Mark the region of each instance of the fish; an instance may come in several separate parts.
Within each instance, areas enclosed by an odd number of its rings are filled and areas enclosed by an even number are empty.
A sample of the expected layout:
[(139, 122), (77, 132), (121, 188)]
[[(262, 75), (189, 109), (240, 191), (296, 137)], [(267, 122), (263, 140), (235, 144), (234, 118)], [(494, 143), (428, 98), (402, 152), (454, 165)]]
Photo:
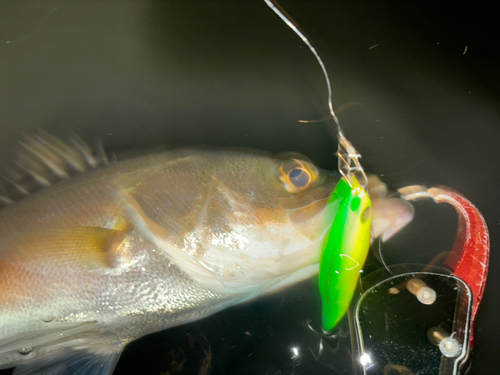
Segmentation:
[[(1, 200), (6, 204), (0, 211), (0, 369), (15, 367), (15, 375), (49, 374), (111, 375), (125, 346), (142, 336), (201, 319), (229, 307), (279, 290), (318, 274), (321, 246), (339, 207), (327, 202), (340, 177), (335, 173), (319, 169), (309, 160), (300, 154), (274, 155), (268, 153), (225, 150), (181, 149), (130, 158), (118, 161), (110, 160), (100, 146), (96, 152), (78, 138), (66, 143), (44, 132), (35, 136), (26, 136), (16, 161), (17, 172), (8, 177)], [(387, 197), (379, 180), (374, 182), (373, 193), (374, 210), (373, 236), (393, 235), (413, 218), (412, 206), (403, 200)]]

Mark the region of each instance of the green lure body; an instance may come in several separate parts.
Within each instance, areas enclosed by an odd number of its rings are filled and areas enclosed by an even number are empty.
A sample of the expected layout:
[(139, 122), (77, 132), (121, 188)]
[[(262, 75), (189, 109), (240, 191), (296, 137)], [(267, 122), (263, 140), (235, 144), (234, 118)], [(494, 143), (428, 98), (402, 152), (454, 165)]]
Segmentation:
[(350, 185), (343, 177), (338, 183), (329, 200), (329, 204), (340, 205), (329, 233), (324, 242), (322, 252), (320, 264), (319, 283), (322, 302), (322, 317), (323, 327), (327, 330), (331, 330), (345, 315), (356, 289), (358, 279), (368, 253), (371, 235), (371, 201), (366, 191), (360, 184), (356, 178), (352, 176)]

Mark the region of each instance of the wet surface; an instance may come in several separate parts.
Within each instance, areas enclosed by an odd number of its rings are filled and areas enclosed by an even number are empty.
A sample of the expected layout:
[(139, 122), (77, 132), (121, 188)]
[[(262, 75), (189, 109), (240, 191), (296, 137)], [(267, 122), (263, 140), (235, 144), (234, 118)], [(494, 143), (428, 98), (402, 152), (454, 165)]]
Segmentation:
[[(42, 1), (0, 1), (0, 161), (8, 163), (20, 133), (42, 128), (64, 139), (73, 130), (89, 141), (102, 137), (107, 149), (117, 153), (156, 147), (172, 148), (194, 146), (248, 147), (276, 152), (293, 151), (302, 152), (324, 169), (336, 169), (335, 142), (323, 125), (297, 123), (326, 116), (324, 80), (311, 54), (261, 1)], [(500, 224), (498, 184), (500, 99), (499, 59), (496, 54), (498, 27), (494, 22), (492, 9), (474, 4), (403, 2), (390, 1), (345, 3), (326, 1), (284, 1), (283, 5), (316, 43), (331, 70), (335, 107), (357, 102), (338, 115), (346, 135), (361, 153), (367, 172), (379, 174), (393, 189), (415, 183), (428, 185), (445, 184), (461, 192), (482, 211), (490, 230), (492, 249), (489, 279), (475, 329), (475, 345), (471, 374), (494, 373), (499, 366), (492, 349), (498, 347), (497, 315), (500, 308), (500, 256), (495, 252)], [(146, 338), (130, 347), (116, 369), (118, 374), (220, 374), (238, 373), (253, 374), (332, 373), (326, 364), (317, 362), (309, 349), (317, 338), (309, 335), (305, 320), (318, 317), (319, 299), (313, 279), (280, 295), (233, 308), (206, 320)], [(407, 252), (425, 253), (429, 246), (445, 250), (453, 234), (454, 211), (445, 209), (438, 221), (421, 221), (417, 230), (398, 240)], [(422, 212), (434, 209), (422, 206)]]

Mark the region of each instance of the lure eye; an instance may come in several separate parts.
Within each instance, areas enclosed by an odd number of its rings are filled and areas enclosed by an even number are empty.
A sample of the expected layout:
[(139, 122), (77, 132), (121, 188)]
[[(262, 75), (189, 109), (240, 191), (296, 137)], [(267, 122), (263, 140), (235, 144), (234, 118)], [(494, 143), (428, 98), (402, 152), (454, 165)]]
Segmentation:
[(313, 183), (317, 176), (317, 172), (313, 166), (307, 162), (296, 159), (287, 159), (282, 162), (280, 169), (280, 179), (287, 191), (294, 193), (306, 190)]
[(291, 185), (293, 185), (294, 188), (298, 190), (303, 190), (307, 188), (310, 184), (312, 179), (311, 176), (305, 169), (301, 168), (292, 168), (288, 173), (288, 180)]

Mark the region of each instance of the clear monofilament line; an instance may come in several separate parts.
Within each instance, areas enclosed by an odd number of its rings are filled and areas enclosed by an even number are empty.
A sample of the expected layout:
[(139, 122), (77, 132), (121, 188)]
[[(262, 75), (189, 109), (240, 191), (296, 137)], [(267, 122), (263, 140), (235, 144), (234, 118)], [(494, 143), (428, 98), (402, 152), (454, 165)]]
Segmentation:
[(264, 0), (269, 7), (283, 20), (288, 27), (294, 31), (307, 46), (313, 54), (318, 62), (325, 78), (328, 94), (328, 106), (329, 112), (335, 124), (339, 145), (338, 153), (339, 166), (338, 164), (339, 171), (349, 182), (353, 174), (356, 177), (362, 186), (365, 187), (367, 183), (366, 175), (359, 161), (361, 156), (343, 134), (338, 118), (335, 113), (332, 100), (332, 88), (331, 83), (326, 66), (320, 56), (316, 49), (300, 28), (284, 10), (273, 0)]
[(328, 106), (330, 114), (335, 122), (336, 128), (339, 138), (345, 138), (341, 129), (339, 121), (336, 115), (333, 107), (332, 98), (332, 90), (330, 81), (326, 66), (315, 48), (309, 40), (305, 35), (300, 29), (296, 23), (292, 21), (291, 17), (289, 15), (285, 15), (285, 11), (279, 7), (279, 5), (274, 3), (272, 0), (264, 0), (269, 7), (295, 32), (308, 47), (311, 51), (317, 60), (320, 66), (326, 81), (328, 93)]

